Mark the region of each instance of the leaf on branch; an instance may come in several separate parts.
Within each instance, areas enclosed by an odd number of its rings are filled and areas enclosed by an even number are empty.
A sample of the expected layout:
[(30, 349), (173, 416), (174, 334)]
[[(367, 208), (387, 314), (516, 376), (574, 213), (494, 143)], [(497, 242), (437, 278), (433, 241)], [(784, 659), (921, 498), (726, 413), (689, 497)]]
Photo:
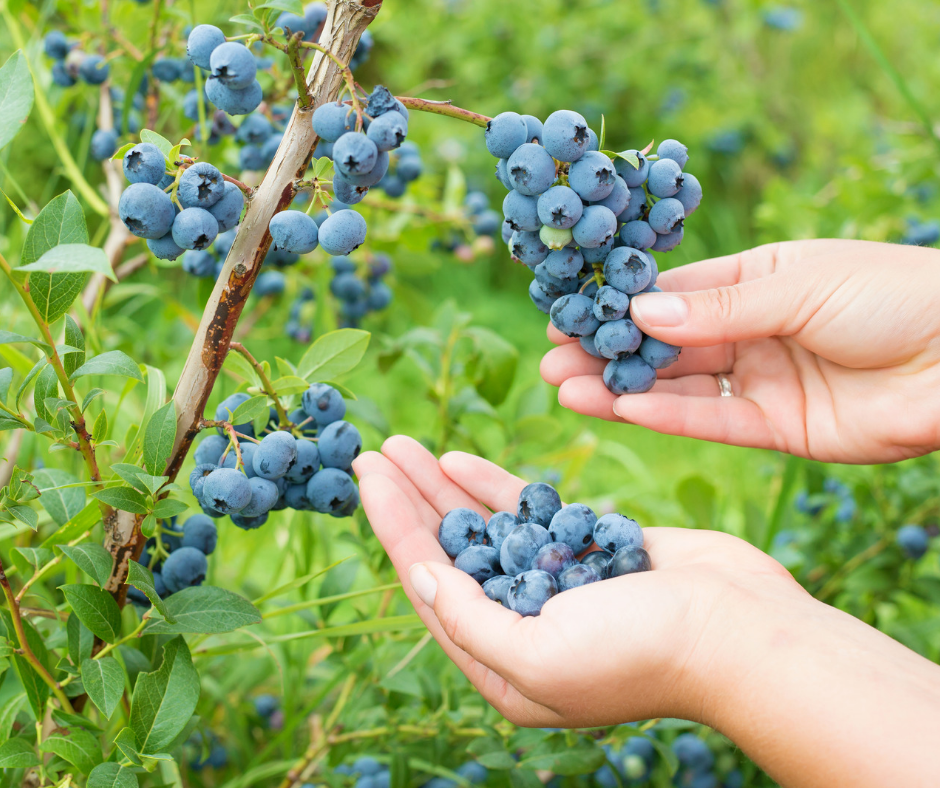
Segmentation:
[(243, 424), (254, 421), (260, 415), (269, 413), (268, 400), (266, 396), (254, 396), (239, 405), (232, 414), (229, 420), (231, 424)]
[(165, 498), (158, 501), (155, 506), (153, 512), (154, 516), (159, 519), (168, 519), (184, 512), (189, 508), (186, 503), (173, 499)]
[(173, 147), (171, 143), (163, 137), (150, 129), (143, 129), (140, 134), (141, 141), (150, 143), (156, 146), (163, 153), (165, 157), (169, 157)]
[(117, 509), (136, 514), (146, 514), (149, 510), (145, 499), (141, 493), (131, 487), (121, 487), (107, 488), (93, 494), (95, 498)]
[(25, 738), (17, 737), (9, 740), (0, 747), (0, 769), (32, 768), (39, 765), (40, 761), (31, 744)]
[(168, 609), (164, 600), (160, 598), (155, 588), (153, 576), (149, 568), (134, 560), (128, 562), (128, 577), (126, 583), (136, 588), (146, 595), (148, 599), (164, 619), (171, 623), (175, 621)]
[(111, 158), (112, 162), (113, 161), (123, 160), (124, 155), (132, 148), (138, 143), (133, 142), (129, 142), (122, 146), (115, 152)]
[(96, 766), (89, 775), (85, 788), (139, 788), (138, 778), (134, 772), (117, 763), (107, 762)]
[(151, 621), (144, 629), (144, 634), (221, 633), (231, 631), (260, 622), (262, 617), (256, 607), (243, 597), (221, 588), (206, 585), (189, 587), (165, 599), (167, 611), (174, 621)]
[(138, 364), (123, 352), (115, 350), (106, 352), (98, 355), (89, 360), (80, 367), (71, 375), (70, 380), (74, 380), (82, 376), (95, 374), (125, 377), (144, 383), (144, 379), (140, 371)]
[(295, 14), (302, 17), (304, 13), (301, 0), (266, 0), (268, 1), (255, 6), (255, 10), (262, 9), (274, 9)]
[(64, 486), (76, 484), (79, 480), (74, 476), (62, 470), (53, 468), (41, 468), (34, 472), (34, 481), (42, 490), (39, 502), (58, 526), (62, 526), (81, 511), (85, 507), (86, 494), (84, 488), (77, 486)]
[(143, 460), (145, 468), (154, 476), (162, 473), (172, 452), (176, 434), (176, 414), (174, 401), (170, 400), (152, 415), (145, 431), (143, 445)]
[(92, 578), (102, 589), (109, 580), (113, 565), (113, 558), (109, 551), (101, 545), (95, 542), (88, 542), (73, 546), (61, 545), (60, 548), (64, 554)]
[(51, 547), (72, 541), (86, 531), (92, 528), (101, 518), (100, 508), (95, 501), (91, 501), (79, 512), (60, 528), (52, 533), (41, 543), (41, 547)]
[(84, 413), (93, 401), (105, 393), (103, 389), (99, 388), (93, 388), (84, 398), (81, 407), (81, 411)]
[(0, 69), (0, 149), (4, 148), (16, 135), (26, 121), (31, 111), (34, 98), (34, 89), (32, 77), (24, 53), (18, 49)]
[(326, 380), (348, 371), (355, 367), (365, 354), (371, 336), (369, 332), (358, 329), (340, 329), (320, 336), (304, 354), (298, 364), (298, 376), (310, 382)]
[(139, 749), (136, 736), (131, 728), (126, 727), (122, 729), (114, 740), (114, 744), (131, 763), (136, 766), (141, 766), (142, 762), (139, 755)]
[(13, 725), (19, 712), (26, 701), (26, 697), (25, 693), (20, 693), (12, 696), (5, 700), (0, 707), (0, 744), (4, 743), (9, 739)]
[(276, 379), (272, 384), (275, 393), (282, 397), (284, 397), (304, 392), (308, 389), (310, 384), (301, 378), (296, 376), (287, 376)]
[(0, 330), (0, 344), (27, 343), (43, 348), (49, 348), (48, 343), (41, 340), (28, 337), (10, 331)]
[(59, 351), (63, 358), (63, 365), (67, 375), (71, 375), (85, 360), (85, 340), (80, 328), (76, 322), (68, 313), (65, 317), (65, 343), (76, 350), (65, 352)]
[(264, 29), (263, 25), (257, 21), (257, 20), (254, 16), (246, 14), (238, 14), (229, 18), (230, 22), (247, 26), (263, 31)]
[(110, 719), (123, 694), (125, 683), (125, 674), (119, 663), (112, 657), (106, 656), (98, 659), (84, 659), (81, 664), (81, 675), (84, 688), (89, 697), (106, 719)]
[[(45, 548), (23, 547), (14, 547), (12, 552), (20, 557), (30, 566), (37, 570), (54, 558), (54, 554), (52, 550)], [(14, 562), (19, 565), (20, 562), (14, 557)]]
[(114, 642), (120, 636), (120, 609), (111, 594), (98, 587), (86, 584), (69, 584), (60, 587), (69, 605), (82, 623), (94, 634), (106, 642)]
[(44, 253), (36, 262), (15, 268), (13, 273), (28, 272), (41, 272), (52, 274), (100, 273), (116, 283), (117, 279), (107, 256), (102, 249), (84, 244), (62, 244)]
[(41, 751), (55, 754), (77, 767), (84, 774), (88, 774), (102, 759), (102, 752), (96, 737), (84, 728), (78, 727), (58, 728), (48, 735), (40, 747)]

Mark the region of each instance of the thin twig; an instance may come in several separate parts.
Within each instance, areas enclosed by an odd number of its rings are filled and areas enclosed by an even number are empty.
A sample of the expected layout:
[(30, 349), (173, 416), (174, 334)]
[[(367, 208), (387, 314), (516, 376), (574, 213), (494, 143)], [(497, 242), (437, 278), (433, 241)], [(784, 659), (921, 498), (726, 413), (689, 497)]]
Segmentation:
[(244, 357), (252, 366), (260, 378), (264, 392), (273, 400), (275, 408), (278, 414), (279, 426), (282, 430), (290, 427), (290, 421), (288, 415), (277, 394), (270, 379), (264, 370), (263, 365), (258, 362), (242, 343), (233, 340), (230, 344), (230, 348)]
[(436, 101), (418, 98), (398, 96), (397, 98), (406, 108), (445, 116), (465, 121), (484, 128), (491, 119), (490, 117), (455, 106), (448, 100), (442, 101)]

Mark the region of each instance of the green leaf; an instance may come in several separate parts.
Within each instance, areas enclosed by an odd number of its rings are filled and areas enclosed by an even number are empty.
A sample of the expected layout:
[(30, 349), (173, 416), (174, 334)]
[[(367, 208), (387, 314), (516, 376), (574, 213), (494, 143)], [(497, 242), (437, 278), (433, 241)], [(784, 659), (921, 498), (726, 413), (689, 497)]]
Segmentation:
[(229, 370), (250, 383), (260, 386), (260, 380), (255, 369), (240, 353), (230, 351), (227, 355), (223, 363), (223, 368)]
[(181, 501), (173, 499), (165, 498), (157, 502), (153, 511), (154, 516), (160, 519), (168, 519), (184, 512), (189, 508), (187, 504)]
[(97, 444), (99, 444), (106, 439), (108, 431), (108, 420), (106, 411), (103, 408), (96, 418), (93, 426), (92, 435), (92, 441)]
[(34, 392), (34, 404), (38, 416), (48, 422), (53, 422), (55, 417), (47, 412), (45, 406), (46, 399), (53, 397), (57, 398), (59, 391), (59, 385), (55, 369), (50, 365), (43, 368), (37, 377)]
[(274, 381), (272, 385), (276, 394), (283, 397), (304, 392), (308, 389), (310, 384), (301, 378), (296, 376), (284, 376)]
[(23, 738), (19, 737), (7, 740), (0, 748), (0, 769), (31, 768), (39, 765), (39, 759), (30, 743)]
[(94, 634), (106, 642), (114, 642), (120, 636), (120, 609), (111, 594), (98, 587), (86, 584), (69, 584), (60, 587), (69, 605), (83, 624)]
[(106, 656), (98, 659), (85, 659), (81, 664), (81, 675), (84, 687), (89, 697), (106, 719), (110, 719), (123, 694), (125, 683), (124, 671), (118, 662), (113, 657)]
[(65, 317), (65, 344), (74, 348), (78, 349), (79, 352), (66, 352), (63, 356), (63, 365), (67, 375), (71, 375), (85, 360), (85, 340), (80, 328), (76, 322), (68, 313)]
[(617, 158), (625, 160), (631, 164), (637, 171), (640, 167), (639, 159), (636, 154), (629, 151), (624, 151), (622, 152), (604, 152), (612, 159)]
[(260, 415), (269, 413), (268, 400), (266, 396), (254, 396), (239, 405), (232, 414), (229, 420), (231, 424), (245, 424), (251, 422)]
[(304, 13), (301, 0), (267, 0), (267, 2), (255, 6), (255, 9), (275, 9), (292, 13), (302, 17)]
[(255, 17), (247, 14), (238, 14), (228, 19), (232, 23), (244, 25), (255, 28), (262, 31), (264, 30), (263, 25), (259, 23)]
[(144, 629), (145, 634), (216, 633), (227, 632), (257, 623), (261, 621), (260, 613), (252, 603), (238, 595), (218, 587), (204, 585), (189, 587), (165, 599), (168, 614), (173, 618), (175, 622), (152, 620)]
[(129, 725), (135, 735), (141, 753), (159, 753), (175, 739), (187, 724), (196, 707), (200, 692), (200, 682), (184, 639), (179, 636), (165, 643), (163, 663), (157, 671), (139, 676), (133, 692)]
[(37, 262), (15, 268), (14, 272), (42, 272), (50, 274), (77, 273), (99, 273), (116, 283), (117, 279), (107, 256), (102, 249), (83, 244), (61, 244), (43, 254)]
[(41, 340), (31, 338), (10, 331), (0, 330), (0, 344), (6, 344), (23, 343), (32, 344), (39, 347), (45, 348), (49, 347), (48, 343)]
[(560, 775), (566, 776), (591, 773), (600, 768), (606, 760), (605, 752), (595, 744), (588, 745), (578, 745), (555, 751), (523, 758), (519, 763), (519, 767), (536, 770), (548, 770)]
[(83, 509), (60, 528), (52, 533), (41, 543), (41, 547), (50, 547), (72, 541), (93, 527), (101, 518), (100, 508), (96, 502), (90, 501)]
[(17, 50), (0, 69), (0, 149), (6, 146), (16, 135), (27, 119), (32, 108), (34, 97), (33, 81), (25, 56), (21, 50)]
[(141, 766), (142, 762), (139, 756), (139, 748), (136, 736), (129, 726), (122, 729), (114, 740), (114, 744), (129, 761), (136, 766)]
[(6, 699), (0, 707), (0, 744), (4, 743), (9, 739), (13, 724), (17, 715), (22, 708), (26, 701), (26, 697), (25, 693), (20, 693)]
[(40, 751), (45, 752), (51, 752), (77, 767), (84, 774), (89, 774), (102, 759), (102, 753), (97, 738), (91, 733), (83, 728), (77, 727), (55, 729), (41, 744)]
[(95, 498), (115, 508), (135, 514), (146, 514), (149, 510), (144, 496), (132, 487), (122, 487), (107, 488), (93, 494)]
[(27, 563), (35, 569), (39, 568), (54, 558), (54, 553), (50, 550), (45, 548), (19, 547), (14, 547), (13, 552), (23, 557)]
[(150, 129), (143, 129), (140, 134), (140, 138), (142, 142), (147, 142), (155, 145), (163, 153), (165, 157), (168, 157), (173, 147), (171, 143), (163, 137)]
[(111, 470), (115, 472), (119, 477), (130, 485), (139, 492), (144, 493), (148, 492), (148, 488), (141, 478), (141, 476), (146, 475), (146, 471), (138, 466), (127, 463), (116, 463), (111, 466)]
[(77, 615), (71, 613), (66, 624), (69, 657), (75, 665), (79, 665), (82, 661), (91, 657), (94, 644), (94, 636), (88, 628), (83, 625)]
[(109, 580), (113, 565), (113, 558), (109, 551), (100, 544), (93, 542), (86, 542), (75, 546), (61, 545), (60, 548), (64, 554), (92, 578), (102, 589)]
[(143, 444), (143, 462), (146, 469), (154, 476), (162, 473), (172, 452), (176, 434), (176, 414), (174, 402), (171, 400), (154, 413), (146, 427)]
[(691, 518), (696, 528), (705, 529), (710, 529), (714, 527), (717, 511), (716, 488), (702, 476), (694, 475), (681, 479), (676, 488), (676, 498)]
[(35, 531), (38, 527), (38, 514), (32, 508), (27, 505), (13, 505), (6, 508), (6, 512), (16, 520), (26, 525)]
[(471, 327), (466, 331), (474, 341), (478, 355), (478, 363), (476, 367), (475, 387), (481, 396), (494, 407), (500, 405), (506, 398), (514, 380), (519, 354), (515, 347), (493, 331), (480, 327)]
[(132, 142), (128, 142), (122, 146), (112, 155), (111, 160), (114, 161), (122, 160), (124, 156), (130, 149), (134, 147), (138, 143)]
[(475, 756), (480, 763), (489, 769), (500, 770), (507, 770), (516, 768), (517, 762), (513, 756), (506, 748), (500, 740), (492, 738), (481, 737), (471, 741), (467, 748), (467, 752)]
[(94, 374), (117, 376), (131, 378), (141, 382), (145, 382), (138, 366), (131, 358), (121, 351), (109, 351), (94, 357), (88, 361), (72, 374), (70, 381), (82, 376)]
[(98, 397), (105, 393), (103, 389), (99, 388), (94, 388), (87, 394), (83, 400), (81, 407), (81, 411), (84, 413), (90, 404)]
[(82, 487), (65, 487), (78, 482), (77, 478), (62, 470), (54, 468), (42, 468), (36, 470), (33, 475), (35, 484), (41, 489), (40, 503), (57, 525), (62, 526), (81, 511), (85, 507), (86, 493)]
[(138, 788), (139, 784), (138, 779), (135, 773), (117, 763), (110, 762), (97, 765), (91, 772), (85, 788)]
[(130, 561), (128, 565), (128, 573), (127, 584), (133, 586), (146, 595), (148, 599), (164, 619), (171, 623), (176, 622), (168, 609), (165, 601), (161, 599), (156, 590), (153, 576), (149, 569), (136, 561)]
[(369, 332), (357, 329), (340, 329), (320, 336), (303, 355), (298, 365), (298, 376), (310, 382), (326, 380), (348, 371), (357, 365), (365, 353), (370, 339)]

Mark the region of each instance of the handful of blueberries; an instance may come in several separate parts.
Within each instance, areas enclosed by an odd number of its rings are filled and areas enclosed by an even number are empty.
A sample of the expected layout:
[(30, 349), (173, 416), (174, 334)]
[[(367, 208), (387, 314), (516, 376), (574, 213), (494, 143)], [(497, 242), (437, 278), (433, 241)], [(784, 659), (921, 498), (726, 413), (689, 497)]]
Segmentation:
[(556, 490), (547, 483), (532, 483), (521, 491), (516, 512), (495, 512), (487, 522), (477, 511), (466, 508), (453, 509), (444, 516), (439, 529), (439, 540), (447, 555), (455, 559), (455, 566), (481, 583), (487, 596), (524, 616), (537, 616), (546, 602), (558, 593), (606, 579), (651, 569), (650, 557), (643, 547), (643, 532), (637, 522), (623, 515), (614, 513), (598, 517), (588, 506), (578, 503), (563, 506)]

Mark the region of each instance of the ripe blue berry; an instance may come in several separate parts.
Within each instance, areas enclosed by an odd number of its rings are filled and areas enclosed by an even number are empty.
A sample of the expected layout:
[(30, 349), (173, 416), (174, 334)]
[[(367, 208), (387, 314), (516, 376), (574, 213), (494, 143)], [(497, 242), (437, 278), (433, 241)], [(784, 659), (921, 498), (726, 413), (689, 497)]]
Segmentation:
[(501, 574), (491, 578), (483, 583), (483, 590), (488, 598), (501, 604), (505, 607), (508, 607), (508, 592), (515, 578)]
[(581, 560), (581, 564), (593, 568), (599, 575), (602, 580), (608, 578), (608, 568), (611, 555), (603, 550), (598, 550), (587, 553)]
[(493, 513), (487, 523), (485, 531), (487, 540), (492, 547), (499, 550), (506, 536), (520, 523), (515, 514), (505, 511)]
[(683, 182), (682, 186), (676, 194), (675, 199), (682, 203), (685, 210), (685, 217), (690, 216), (700, 206), (703, 195), (701, 183), (695, 176), (689, 173), (683, 173)]
[(594, 298), (593, 313), (600, 322), (615, 321), (620, 320), (626, 316), (629, 310), (630, 297), (626, 294), (609, 285), (605, 285), (599, 289)]
[(251, 489), (248, 478), (242, 473), (236, 470), (228, 468), (220, 468), (207, 475), (203, 488), (203, 499), (214, 509), (225, 514), (242, 511), (251, 499)]
[(205, 250), (214, 242), (220, 228), (214, 216), (205, 209), (194, 207), (190, 207), (180, 212), (173, 221), (172, 232), (174, 242), (179, 246), (185, 249)]
[(269, 227), (275, 247), (285, 251), (300, 254), (305, 254), (313, 251), (318, 246), (318, 229), (315, 221), (301, 211), (287, 210), (274, 215), (270, 221)]
[(648, 249), (656, 243), (657, 235), (648, 222), (640, 220), (634, 220), (627, 223), (621, 228), (620, 237), (625, 246), (637, 249), (644, 250)]
[(455, 560), (455, 567), (468, 574), (481, 585), (489, 579), (501, 574), (501, 569), (499, 559), (499, 551), (490, 546), (480, 545), (473, 545), (467, 547), (459, 553)]
[(652, 280), (653, 272), (651, 257), (645, 252), (627, 247), (618, 247), (610, 252), (604, 264), (604, 277), (609, 285), (624, 293), (631, 295), (638, 293), (648, 286)]
[(534, 270), (536, 280), (544, 292), (550, 297), (555, 298), (559, 298), (564, 295), (576, 293), (579, 287), (579, 281), (577, 276), (566, 278), (555, 277), (548, 273), (544, 262), (537, 265)]
[(507, 161), (505, 169), (506, 173), (507, 188), (512, 188), (525, 195), (532, 196), (537, 196), (549, 189), (556, 177), (555, 163), (547, 151), (540, 146), (533, 143), (525, 143), (517, 148)]
[[(346, 411), (345, 401), (340, 393), (332, 387), (324, 383), (315, 383), (302, 395), (303, 411), (306, 415), (313, 418), (319, 427), (324, 427), (331, 423), (342, 419)], [(291, 421), (295, 421), (294, 413)]]
[(683, 204), (676, 198), (666, 198), (658, 201), (651, 209), (647, 220), (651, 228), (658, 234), (667, 234), (676, 232), (682, 228), (685, 216), (685, 210)]
[(584, 247), (580, 249), (586, 263), (594, 264), (595, 263), (603, 263), (612, 249), (614, 248), (614, 244), (616, 239), (612, 237), (600, 246), (592, 248)]
[(108, 63), (100, 56), (96, 54), (91, 54), (84, 57), (78, 69), (79, 75), (86, 83), (93, 85), (98, 85), (103, 83), (108, 77), (110, 68)]
[(356, 249), (365, 241), (366, 233), (366, 222), (360, 214), (351, 210), (336, 211), (326, 219), (319, 228), (318, 238), (321, 246), (329, 255), (347, 255)]
[(162, 82), (174, 82), (181, 78), (183, 64), (175, 58), (170, 58), (162, 57), (155, 60), (152, 66), (152, 73), (155, 79)]
[(606, 367), (603, 374), (604, 383), (610, 391), (616, 394), (623, 394), (644, 393), (652, 388), (656, 380), (656, 371), (638, 356), (633, 355), (625, 358), (613, 360)]
[(639, 163), (639, 167), (634, 167), (632, 163), (626, 159), (619, 157), (615, 159), (615, 168), (618, 175), (620, 175), (631, 189), (639, 187), (647, 180), (649, 176), (650, 162), (641, 152), (633, 149), (624, 152), (634, 154), (637, 158)]
[(579, 343), (581, 347), (585, 352), (594, 357), (599, 359), (604, 358), (596, 349), (595, 340), (595, 334), (590, 334), (585, 336), (579, 337)]
[(257, 475), (248, 480), (251, 492), (249, 503), (238, 513), (243, 517), (252, 518), (262, 516), (271, 510), (277, 502), (280, 494), (278, 486), (270, 480)]
[(239, 514), (232, 514), (230, 517), (232, 524), (244, 530), (251, 530), (259, 528), (267, 522), (268, 518), (268, 514), (264, 514), (257, 517), (246, 517)]
[(616, 551), (610, 561), (609, 566), (609, 577), (613, 578), (633, 573), (651, 570), (651, 562), (647, 552), (643, 547), (625, 546)]
[(166, 588), (171, 594), (193, 586), (201, 585), (206, 576), (208, 569), (208, 565), (205, 554), (193, 547), (181, 547), (169, 555), (163, 563), (161, 575)]
[(345, 175), (362, 175), (370, 172), (375, 165), (378, 154), (378, 150), (374, 142), (361, 132), (347, 132), (337, 139), (333, 148), (333, 155), (336, 168)]
[(360, 453), (362, 446), (362, 440), (357, 428), (350, 422), (339, 420), (331, 423), (321, 430), (317, 446), (319, 451), (320, 461), (325, 468), (336, 468), (345, 469), (351, 467), (353, 461)]
[(244, 88), (232, 88), (227, 86), (218, 79), (209, 79), (206, 84), (206, 94), (211, 102), (222, 111), (230, 115), (247, 115), (254, 111), (260, 104), (263, 98), (263, 92), (259, 82), (254, 80)]
[(651, 248), (652, 251), (663, 252), (668, 252), (673, 250), (679, 246), (684, 236), (684, 227), (677, 231), (667, 234), (658, 235), (656, 242)]
[(252, 114), (245, 118), (239, 127), (235, 135), (236, 141), (245, 144), (257, 145), (262, 143), (275, 132), (271, 123), (265, 116), (258, 114)]
[(390, 111), (375, 118), (370, 125), (366, 135), (376, 146), (380, 152), (397, 149), (406, 138), (408, 131), (408, 122), (398, 111)]
[(517, 148), (527, 142), (527, 125), (523, 117), (514, 112), (505, 112), (496, 116), (487, 122), (485, 133), (485, 144), (491, 155), (501, 159), (509, 158)]
[(553, 516), (548, 527), (549, 532), (554, 542), (568, 545), (574, 553), (580, 553), (592, 543), (594, 526), (597, 519), (596, 514), (587, 505), (575, 503), (563, 507)]
[(196, 514), (189, 517), (183, 525), (183, 537), (181, 541), (181, 547), (194, 547), (207, 556), (213, 553), (217, 545), (218, 531), (216, 526), (212, 519), (203, 514)]
[(569, 110), (559, 110), (552, 113), (546, 120), (543, 126), (543, 142), (546, 150), (553, 158), (566, 162), (573, 162), (579, 159), (588, 150), (590, 139), (588, 124), (580, 114)]
[[(217, 407), (215, 413), (215, 421), (231, 421), (232, 416), (238, 407), (251, 398), (247, 393), (241, 392), (231, 395), (223, 400)], [(235, 424), (234, 428), (237, 433), (250, 437), (254, 437), (254, 430), (251, 422), (240, 424)], [(223, 429), (218, 428), (220, 435), (224, 435)]]
[(61, 87), (71, 87), (76, 84), (76, 80), (69, 68), (64, 61), (60, 60), (53, 64), (51, 71), (52, 80), (57, 85)]
[(602, 323), (595, 335), (595, 344), (597, 349), (606, 359), (618, 359), (634, 353), (639, 347), (643, 337), (638, 327), (630, 319), (620, 319)]
[(531, 268), (543, 261), (549, 253), (549, 249), (542, 241), (538, 232), (531, 232), (515, 231), (509, 243), (511, 255)]
[(918, 560), (927, 552), (929, 545), (929, 538), (925, 529), (918, 525), (912, 524), (908, 524), (899, 528), (896, 535), (896, 539), (900, 548), (906, 557), (911, 560)]
[(615, 237), (618, 226), (617, 218), (611, 210), (601, 205), (589, 205), (583, 209), (582, 216), (572, 228), (573, 237), (578, 246), (583, 248), (595, 248), (600, 247), (609, 242)]
[(240, 188), (229, 182), (224, 182), (222, 198), (207, 210), (216, 218), (219, 228), (219, 232), (223, 233), (233, 229), (237, 226), (244, 206), (244, 197)]
[[(612, 193), (617, 177), (613, 163), (607, 156), (596, 151), (587, 151), (583, 156), (571, 165), (569, 172), (569, 185), (582, 200), (593, 202), (601, 201)], [(614, 215), (619, 214), (623, 209), (624, 205), (617, 211), (613, 211)]]
[(336, 142), (345, 132), (353, 130), (355, 122), (354, 112), (350, 121), (350, 108), (341, 103), (330, 102), (320, 106), (314, 111), (312, 119), (313, 129), (321, 139), (331, 143)]
[(637, 353), (652, 369), (657, 370), (665, 368), (676, 362), (682, 349), (666, 343), (647, 335), (642, 341)]
[(51, 30), (45, 37), (43, 43), (44, 52), (47, 56), (56, 60), (62, 60), (69, 54), (69, 45), (65, 35), (60, 30)]
[(526, 142), (532, 142), (542, 144), (543, 128), (543, 124), (537, 117), (530, 115), (521, 115), (526, 123)]
[(503, 201), (502, 208), (505, 221), (513, 231), (538, 232), (542, 224), (538, 210), (539, 198), (522, 194), (512, 189), (506, 194)]
[(482, 516), (473, 510), (465, 508), (458, 508), (450, 511), (445, 515), (440, 524), (438, 533), (439, 541), (446, 554), (452, 558), (456, 558), (459, 554), (469, 546), (486, 544), (486, 523)]
[(516, 576), (507, 595), (510, 609), (524, 616), (538, 616), (542, 608), (547, 601), (558, 593), (558, 589), (555, 579), (549, 574), (543, 571), (535, 570), (531, 570), (520, 573)]
[(131, 183), (147, 183), (155, 185), (159, 184), (165, 175), (166, 163), (163, 153), (154, 145), (150, 143), (139, 143), (127, 151), (123, 157), (122, 164), (125, 177)]
[(159, 239), (166, 235), (174, 225), (175, 209), (169, 196), (156, 186), (150, 183), (133, 183), (122, 193), (119, 203), (119, 214), (122, 221), (131, 233), (140, 238)]
[(225, 35), (220, 29), (212, 25), (200, 24), (193, 28), (189, 35), (187, 43), (187, 55), (194, 64), (207, 71), (211, 69), (210, 61), (212, 52), (218, 47), (225, 43)]
[(90, 153), (92, 158), (96, 161), (103, 161), (110, 158), (117, 149), (118, 133), (112, 129), (97, 129), (92, 136), (90, 144)]
[(602, 549), (611, 554), (615, 553), (623, 547), (643, 547), (643, 530), (636, 521), (617, 513), (605, 514), (597, 520), (594, 527), (594, 540)]
[(556, 490), (550, 485), (543, 482), (537, 482), (526, 485), (521, 492), (518, 501), (517, 516), (521, 522), (533, 522), (547, 528), (555, 514), (562, 508), (561, 500)]
[(569, 247), (549, 252), (545, 259), (541, 264), (549, 275), (561, 279), (577, 278), (584, 264), (584, 258), (579, 250)]
[(320, 458), (317, 444), (307, 439), (299, 438), (295, 441), (296, 458), (293, 464), (284, 478), (291, 484), (305, 484), (318, 470), (320, 466)]
[(533, 279), (529, 285), (529, 292), (530, 298), (539, 310), (548, 315), (556, 298), (548, 295), (541, 287), (538, 281)]
[(593, 314), (593, 299), (581, 294), (576, 293), (562, 296), (555, 301), (550, 310), (551, 323), (561, 332), (570, 337), (578, 337), (595, 333), (601, 324)]
[[(335, 177), (340, 177), (344, 179), (352, 186), (366, 189), (380, 182), (387, 173), (390, 162), (390, 157), (388, 151), (379, 151), (372, 169), (365, 173), (361, 174), (344, 174), (340, 172), (334, 174)], [(340, 195), (335, 194), (336, 198)]]
[(257, 63), (255, 57), (247, 47), (237, 42), (226, 42), (215, 48), (210, 55), (210, 67), (211, 71), (210, 80), (216, 80), (227, 88), (232, 89), (243, 89), (248, 87), (254, 82), (257, 69)]
[(559, 593), (596, 582), (598, 582), (603, 579), (593, 566), (582, 564), (574, 564), (566, 569), (558, 575), (557, 580)]
[(283, 477), (289, 470), (296, 459), (297, 446), (295, 438), (287, 431), (276, 431), (265, 436), (257, 446), (252, 462), (255, 473), (262, 478), (271, 480)]
[(208, 162), (198, 162), (183, 172), (180, 177), (177, 194), (181, 205), (185, 208), (197, 207), (207, 209), (216, 204), (223, 196), (225, 182), (220, 171)]
[(567, 186), (559, 185), (550, 188), (539, 196), (537, 203), (539, 221), (543, 224), (559, 229), (572, 229), (581, 217), (584, 209), (581, 197), (574, 189)]
[(182, 269), (190, 275), (202, 278), (214, 277), (215, 274), (216, 258), (207, 251), (196, 251), (192, 250), (184, 252), (182, 263)]
[(566, 569), (577, 564), (572, 548), (564, 542), (552, 542), (541, 547), (532, 560), (531, 569), (545, 571), (557, 579), (559, 574)]
[(316, 512), (333, 514), (341, 511), (353, 500), (357, 500), (357, 492), (355, 484), (350, 476), (342, 470), (334, 468), (324, 468), (313, 475), (307, 484), (306, 493), (312, 507)]
[(672, 197), (677, 193), (683, 184), (683, 177), (681, 167), (671, 159), (661, 159), (651, 163), (647, 187), (653, 196), (661, 198)]
[(678, 164), (680, 168), (684, 168), (689, 158), (688, 149), (685, 145), (678, 141), (673, 139), (666, 139), (661, 142), (657, 149), (657, 154), (660, 159), (669, 159), (673, 160)]
[(210, 435), (204, 437), (196, 448), (194, 455), (195, 462), (199, 465), (203, 465), (208, 464), (217, 465), (222, 454), (229, 445), (228, 439), (220, 435)]

